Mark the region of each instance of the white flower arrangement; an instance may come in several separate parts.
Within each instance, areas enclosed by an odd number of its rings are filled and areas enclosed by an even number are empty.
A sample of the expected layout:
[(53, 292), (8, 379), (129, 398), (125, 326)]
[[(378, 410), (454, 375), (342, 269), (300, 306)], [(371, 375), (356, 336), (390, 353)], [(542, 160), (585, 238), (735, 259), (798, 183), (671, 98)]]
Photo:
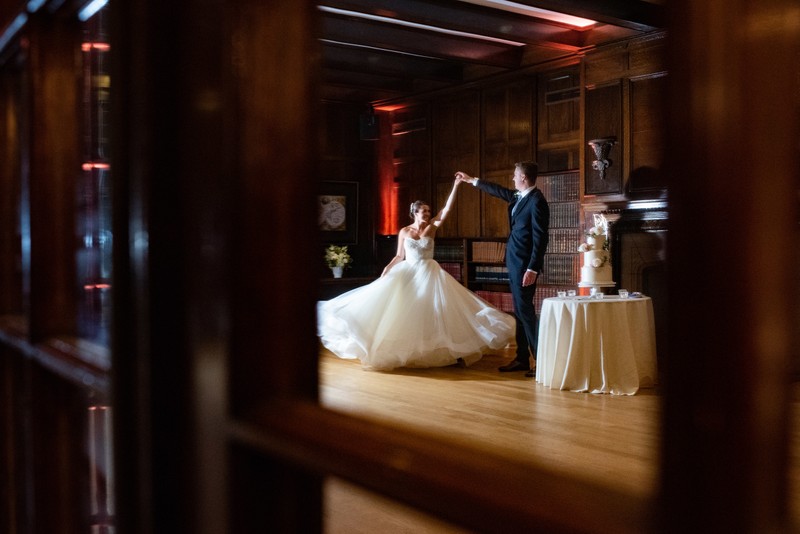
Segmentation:
[(352, 261), (352, 259), (348, 252), (348, 246), (343, 246), (329, 245), (325, 251), (325, 257), (324, 257), (326, 265), (330, 268), (337, 267), (349, 267)]
[(589, 230), (585, 232), (586, 236), (593, 237), (606, 236), (606, 229), (601, 226), (592, 226)]
[(594, 225), (584, 232), (587, 237), (587, 249), (578, 251), (585, 252), (589, 250), (596, 250), (601, 249), (606, 251), (610, 250), (610, 245), (608, 237), (608, 223), (603, 214), (594, 214)]
[(598, 268), (602, 267), (605, 263), (606, 258), (604, 257), (597, 257), (599, 258), (594, 258), (591, 263), (591, 267)]

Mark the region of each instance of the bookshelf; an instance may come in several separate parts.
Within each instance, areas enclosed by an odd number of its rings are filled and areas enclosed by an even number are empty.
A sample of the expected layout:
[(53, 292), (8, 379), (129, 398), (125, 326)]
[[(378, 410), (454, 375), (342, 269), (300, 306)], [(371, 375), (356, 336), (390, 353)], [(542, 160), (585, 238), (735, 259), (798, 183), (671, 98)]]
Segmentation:
[(465, 239), (465, 247), (467, 251), (466, 268), (468, 275), (466, 286), (492, 305), (508, 313), (513, 313), (514, 307), (508, 285), (508, 273), (505, 263), (505, 255), (506, 239), (484, 238)]
[(441, 267), (461, 283), (464, 284), (464, 274), (466, 271), (464, 263), (465, 255), (465, 241), (460, 238), (437, 238), (434, 253), (434, 259), (439, 263)]
[(581, 256), (577, 248), (583, 241), (583, 231), (580, 218), (581, 211), (580, 198), (580, 179), (578, 170), (539, 174), (537, 181), (537, 185), (548, 201), (550, 213), (549, 245), (545, 256), (544, 269), (538, 283), (536, 298), (537, 313), (541, 307), (541, 301), (545, 298), (556, 296), (557, 290), (576, 289), (580, 276)]

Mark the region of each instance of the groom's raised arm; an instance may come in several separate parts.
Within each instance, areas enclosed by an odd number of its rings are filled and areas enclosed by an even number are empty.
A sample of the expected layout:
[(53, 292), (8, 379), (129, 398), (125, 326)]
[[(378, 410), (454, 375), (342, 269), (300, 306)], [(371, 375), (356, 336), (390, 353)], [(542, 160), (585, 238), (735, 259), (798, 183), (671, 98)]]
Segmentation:
[(514, 198), (515, 191), (491, 182), (470, 176), (462, 171), (456, 172), (456, 178), (461, 181), (469, 183), (481, 190), (491, 195), (502, 199), (508, 202), (512, 201)]

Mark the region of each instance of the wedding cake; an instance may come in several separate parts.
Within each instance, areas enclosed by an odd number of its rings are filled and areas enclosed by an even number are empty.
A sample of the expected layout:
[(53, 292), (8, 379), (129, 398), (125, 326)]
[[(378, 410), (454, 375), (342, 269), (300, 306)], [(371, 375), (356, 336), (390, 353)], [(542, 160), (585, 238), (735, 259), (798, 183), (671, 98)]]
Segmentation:
[(595, 215), (595, 225), (586, 233), (587, 237), (586, 241), (579, 246), (578, 250), (583, 253), (583, 263), (581, 270), (580, 285), (613, 285), (609, 251), (607, 245), (608, 227), (604, 217)]

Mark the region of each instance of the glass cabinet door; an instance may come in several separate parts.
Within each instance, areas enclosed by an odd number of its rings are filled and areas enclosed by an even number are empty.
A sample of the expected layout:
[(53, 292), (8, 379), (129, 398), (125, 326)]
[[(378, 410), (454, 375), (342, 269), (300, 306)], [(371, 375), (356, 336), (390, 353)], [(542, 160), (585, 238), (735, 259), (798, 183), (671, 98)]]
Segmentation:
[(78, 181), (77, 194), (77, 278), (79, 299), (78, 306), (78, 336), (108, 346), (111, 297), (110, 293), (112, 273), (111, 172), (109, 157), (108, 113), (110, 85), (109, 64), (109, 53), (110, 49), (106, 21), (108, 7), (103, 7), (84, 22), (84, 37), (82, 45), (83, 71), (83, 127), (82, 136), (83, 158), (81, 177)]

